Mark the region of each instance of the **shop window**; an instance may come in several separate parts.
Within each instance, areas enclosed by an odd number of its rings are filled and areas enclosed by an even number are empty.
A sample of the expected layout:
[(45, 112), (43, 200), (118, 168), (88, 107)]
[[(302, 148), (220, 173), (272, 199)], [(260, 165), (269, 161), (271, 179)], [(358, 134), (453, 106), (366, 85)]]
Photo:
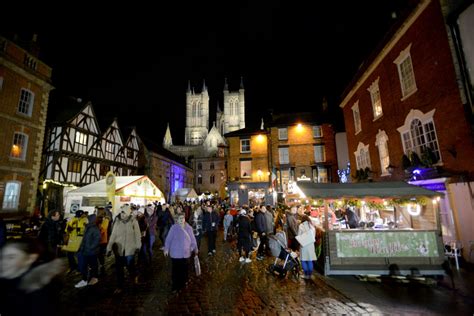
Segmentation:
[(2, 207), (4, 209), (12, 210), (16, 210), (18, 209), (20, 193), (21, 185), (21, 183), (17, 181), (11, 181), (6, 183), (3, 200)]
[(400, 132), (405, 154), (409, 155), (411, 152), (415, 152), (421, 158), (426, 151), (430, 150), (436, 160), (431, 163), (435, 163), (442, 160), (441, 158), (435, 125), (434, 124), (433, 117), (435, 110), (433, 110), (425, 114), (418, 110), (411, 110), (407, 116), (404, 125), (397, 129)]
[(250, 139), (241, 139), (240, 142), (241, 147), (240, 148), (240, 152), (243, 153), (250, 153), (251, 151), (250, 143)]
[(34, 101), (34, 93), (26, 89), (21, 88), (20, 97), (18, 107), (18, 113), (25, 114), (23, 115), (31, 116), (32, 114), (33, 107)]
[(370, 158), (369, 145), (364, 145), (364, 144), (360, 142), (357, 148), (357, 150), (354, 154), (356, 159), (357, 169), (360, 169), (371, 168)]
[(240, 161), (240, 177), (243, 178), (251, 178), (252, 170), (252, 164), (251, 160), (247, 160), (243, 161)]
[(402, 51), (394, 62), (397, 65), (400, 82), (402, 93), (402, 100), (406, 98), (412, 94), (417, 91), (416, 83), (413, 68), (412, 61), (410, 53), (411, 43), (406, 49)]
[(80, 160), (70, 159), (68, 161), (68, 172), (75, 173), (81, 173), (82, 166), (82, 162)]
[(313, 126), (313, 138), (319, 138), (323, 137), (322, 126)]
[(278, 131), (278, 139), (281, 140), (287, 140), (288, 138), (288, 129), (286, 128), (279, 128)]
[(280, 147), (279, 149), (278, 147), (279, 153), (279, 160), (280, 164), (289, 164), (289, 148), (287, 147)]
[(28, 142), (28, 137), (26, 134), (17, 132), (18, 133), (14, 133), (13, 141), (11, 150), (10, 155), (13, 158), (24, 160), (26, 159), (26, 155)]
[(380, 162), (381, 172), (381, 176), (386, 176), (390, 174), (387, 169), (390, 163), (389, 153), (388, 148), (388, 137), (384, 131), (379, 130), (379, 131), (376, 137), (376, 142), (375, 144), (378, 148)]
[(360, 131), (361, 133), (361, 122), (358, 101), (357, 101), (352, 108), (353, 115), (354, 125), (355, 134), (358, 134)]
[(379, 86), (378, 81), (379, 83), (379, 78), (377, 78), (371, 85), (368, 89), (370, 93), (374, 120), (382, 116), (383, 112), (382, 111), (382, 106), (380, 92)]
[(314, 147), (314, 154), (315, 162), (324, 162), (326, 161), (325, 152), (325, 146), (323, 145), (317, 145), (315, 146)]

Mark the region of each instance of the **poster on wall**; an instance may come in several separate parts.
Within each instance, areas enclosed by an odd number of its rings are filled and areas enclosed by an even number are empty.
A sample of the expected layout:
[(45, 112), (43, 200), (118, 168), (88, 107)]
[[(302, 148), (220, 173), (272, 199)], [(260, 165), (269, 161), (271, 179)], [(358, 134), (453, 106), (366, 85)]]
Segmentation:
[(342, 258), (359, 257), (439, 257), (436, 235), (434, 231), (430, 231), (416, 232), (412, 231), (410, 232), (381, 232), (359, 233), (336, 233), (337, 251), (337, 255)]

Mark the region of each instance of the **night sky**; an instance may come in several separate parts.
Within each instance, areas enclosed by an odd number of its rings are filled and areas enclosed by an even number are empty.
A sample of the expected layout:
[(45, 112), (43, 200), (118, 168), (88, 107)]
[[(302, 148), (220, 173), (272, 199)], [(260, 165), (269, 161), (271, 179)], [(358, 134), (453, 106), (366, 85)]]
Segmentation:
[[(177, 1), (163, 7), (162, 2), (140, 6), (71, 10), (72, 14), (58, 14), (50, 19), (48, 29), (36, 31), (41, 49), (40, 58), (53, 68), (53, 85), (57, 88), (51, 94), (50, 113), (58, 111), (65, 96), (74, 96), (93, 103), (103, 132), (114, 116), (118, 117), (121, 128), (136, 126), (139, 134), (161, 143), (167, 122), (170, 122), (174, 144), (184, 144), (185, 110), (185, 95), (188, 79), (199, 92), (204, 78), (210, 93), (211, 124), (215, 117), (216, 102), (222, 103), (222, 91), (226, 76), (231, 90), (238, 89), (241, 75), (246, 89), (246, 105), (247, 125), (257, 122), (268, 109), (279, 111), (318, 111), (325, 95), (333, 112), (338, 113), (338, 102), (344, 89), (353, 77), (362, 62), (374, 48), (394, 22), (392, 13), (414, 1), (324, 1), (292, 2), (275, 0), (230, 2), (218, 5), (196, 1), (189, 3)], [(344, 127), (340, 115), (339, 127)]]

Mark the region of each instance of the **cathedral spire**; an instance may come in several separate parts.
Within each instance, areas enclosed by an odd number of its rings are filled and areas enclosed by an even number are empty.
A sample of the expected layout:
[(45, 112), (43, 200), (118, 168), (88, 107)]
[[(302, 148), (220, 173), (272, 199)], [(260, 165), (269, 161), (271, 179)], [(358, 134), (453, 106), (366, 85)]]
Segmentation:
[(260, 129), (263, 130), (264, 130), (264, 121), (262, 117), (261, 120), (261, 125)]
[(203, 85), (202, 92), (207, 91), (206, 82), (205, 84), (205, 79), (203, 79)]
[(217, 113), (221, 113), (222, 111), (219, 104), (219, 101), (217, 101)]
[(241, 76), (240, 87), (240, 89), (244, 89), (243, 78), (243, 76)]
[(167, 149), (168, 149), (173, 145), (172, 140), (171, 134), (169, 126), (169, 122), (167, 125), (167, 127), (163, 141), (163, 147)]
[(189, 79), (188, 81), (188, 85), (187, 92), (190, 93), (191, 91), (191, 84)]
[(225, 78), (224, 91), (228, 91), (229, 90), (227, 80), (227, 78)]

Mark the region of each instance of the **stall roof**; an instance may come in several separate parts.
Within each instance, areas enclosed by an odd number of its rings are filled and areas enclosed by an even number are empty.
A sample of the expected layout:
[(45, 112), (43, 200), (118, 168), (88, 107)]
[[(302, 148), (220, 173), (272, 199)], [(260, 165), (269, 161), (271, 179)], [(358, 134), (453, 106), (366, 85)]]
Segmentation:
[(174, 194), (172, 195), (182, 198), (182, 197), (187, 198), (197, 198), (198, 196), (196, 192), (193, 188), (181, 188), (177, 190), (176, 190)]
[(429, 190), (403, 182), (381, 182), (359, 183), (316, 183), (301, 181), (296, 184), (306, 196), (316, 199), (329, 199), (352, 198), (410, 198), (420, 196), (431, 197), (444, 195), (441, 193)]
[[(68, 194), (73, 195), (83, 195), (83, 194), (99, 196), (106, 194), (106, 190), (105, 179), (103, 179), (98, 181), (77, 189), (68, 192)], [(147, 177), (142, 175), (140, 176), (119, 176), (115, 177), (116, 181), (116, 191), (118, 191), (124, 187), (142, 178)]]

